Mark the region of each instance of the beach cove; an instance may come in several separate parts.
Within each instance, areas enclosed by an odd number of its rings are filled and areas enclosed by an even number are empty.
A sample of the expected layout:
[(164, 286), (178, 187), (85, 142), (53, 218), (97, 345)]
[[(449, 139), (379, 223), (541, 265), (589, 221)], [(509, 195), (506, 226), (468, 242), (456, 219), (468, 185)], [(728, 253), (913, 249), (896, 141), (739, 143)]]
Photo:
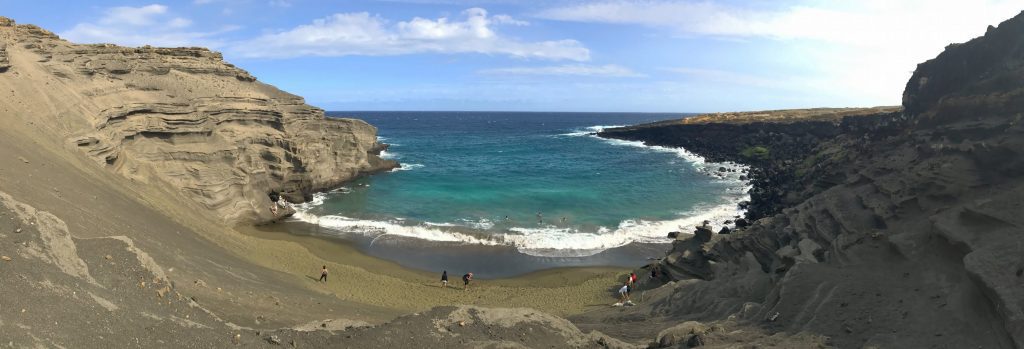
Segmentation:
[(663, 257), (670, 240), (665, 236), (672, 231), (688, 231), (707, 219), (719, 225), (744, 214), (738, 203), (748, 199), (744, 167), (730, 162), (710, 163), (684, 149), (646, 146), (642, 143), (599, 138), (594, 133), (608, 127), (663, 119), (679, 115), (630, 113), (397, 112), (332, 112), (328, 115), (358, 117), (377, 125), (380, 142), (390, 145), (380, 156), (400, 162), (401, 168), (359, 179), (331, 191), (315, 194), (309, 203), (298, 205), (293, 221), (310, 224), (286, 226), (290, 233), (346, 240), (367, 254), (391, 260), (408, 267), (439, 272), (445, 268), (464, 267), (485, 278), (506, 277), (557, 267), (633, 266)]

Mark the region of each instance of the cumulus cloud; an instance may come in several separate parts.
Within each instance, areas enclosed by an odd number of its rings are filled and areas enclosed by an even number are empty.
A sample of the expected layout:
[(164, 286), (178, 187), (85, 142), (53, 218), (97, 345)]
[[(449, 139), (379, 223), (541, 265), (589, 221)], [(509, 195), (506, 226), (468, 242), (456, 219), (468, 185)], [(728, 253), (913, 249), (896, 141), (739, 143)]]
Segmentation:
[(709, 37), (750, 40), (764, 39), (785, 42), (791, 50), (775, 54), (800, 54), (824, 75), (818, 88), (829, 88), (864, 95), (867, 99), (898, 102), (904, 84), (917, 64), (938, 54), (949, 43), (962, 42), (983, 34), (988, 25), (996, 24), (1020, 12), (1024, 6), (1017, 0), (911, 0), (905, 1), (871, 0), (852, 2), (828, 1), (789, 6), (762, 3), (744, 7), (709, 1), (674, 1), (670, 0), (636, 1), (613, 0), (572, 4), (549, 8), (538, 13), (537, 17), (551, 20), (638, 25), (668, 29), (672, 34), (687, 37)]
[(81, 43), (112, 43), (127, 46), (141, 46), (145, 45), (162, 46), (196, 46), (217, 47), (223, 43), (214, 36), (237, 28), (225, 27), (219, 31), (207, 32), (191, 30), (192, 23), (190, 19), (172, 15), (169, 11), (167, 6), (156, 4), (138, 7), (115, 7), (107, 9), (99, 19), (94, 22), (88, 22), (78, 23), (70, 29), (60, 33), (62, 37), (71, 41)]
[(525, 75), (548, 76), (585, 76), (608, 77), (643, 77), (644, 75), (622, 66), (612, 64), (601, 65), (568, 64), (564, 65), (535, 67), (511, 67), (480, 70), (479, 73), (489, 75)]
[(425, 53), (472, 53), (504, 55), (523, 58), (586, 61), (590, 56), (590, 51), (579, 42), (571, 39), (548, 41), (523, 41), (500, 35), (495, 28), (501, 25), (526, 25), (527, 23), (505, 15), (491, 16), (483, 8), (472, 8), (462, 12), (462, 18), (453, 20), (447, 17), (432, 19), (418, 17), (394, 23), (379, 16), (364, 12), (335, 14), (282, 32), (268, 34), (232, 46), (232, 51), (250, 57), (283, 58), (303, 56), (390, 55)]

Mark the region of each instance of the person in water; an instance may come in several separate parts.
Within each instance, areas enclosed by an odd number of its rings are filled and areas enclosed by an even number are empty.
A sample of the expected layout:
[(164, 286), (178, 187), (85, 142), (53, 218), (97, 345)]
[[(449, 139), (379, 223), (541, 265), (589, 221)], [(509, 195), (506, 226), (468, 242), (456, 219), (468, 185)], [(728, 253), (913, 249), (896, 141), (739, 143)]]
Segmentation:
[(464, 275), (463, 275), (462, 279), (464, 282), (464, 290), (468, 290), (468, 286), (470, 282), (471, 280), (472, 282), (473, 273), (471, 272)]
[(537, 216), (538, 221), (539, 225), (541, 223), (543, 223), (543, 218), (542, 213), (538, 212), (536, 216)]
[(327, 281), (328, 271), (326, 267), (326, 265), (325, 264), (322, 268), (321, 275), (319, 281), (321, 282), (325, 282)]
[(442, 288), (446, 288), (448, 283), (448, 278), (447, 271), (445, 270), (442, 275), (441, 278), (441, 284)]

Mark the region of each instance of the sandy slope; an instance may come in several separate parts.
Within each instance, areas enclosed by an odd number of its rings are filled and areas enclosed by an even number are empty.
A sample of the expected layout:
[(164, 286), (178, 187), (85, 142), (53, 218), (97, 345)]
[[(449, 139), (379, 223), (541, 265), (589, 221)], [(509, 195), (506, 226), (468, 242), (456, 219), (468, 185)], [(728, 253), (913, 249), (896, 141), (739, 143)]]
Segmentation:
[[(132, 56), (140, 53), (117, 47), (72, 47), (34, 26), (11, 27), (7, 20), (0, 21), (3, 72), (0, 72), (0, 253), (11, 261), (0, 261), (5, 297), (0, 297), (0, 345), (57, 347), (221, 347), (231, 344), (236, 334), (242, 344), (271, 345), (260, 333), (280, 331), (277, 335), (299, 343), (327, 343), (345, 337), (335, 332), (358, 324), (381, 323), (412, 311), (424, 311), (436, 305), (481, 304), (481, 305), (528, 306), (568, 315), (595, 303), (606, 303), (607, 288), (616, 271), (597, 270), (559, 286), (529, 281), (531, 278), (486, 284), (469, 292), (437, 289), (433, 279), (437, 276), (408, 271), (340, 247), (311, 252), (302, 243), (239, 233), (231, 224), (251, 210), (265, 217), (266, 194), (262, 190), (278, 188), (297, 195), (374, 168), (372, 132), (350, 131), (364, 127), (360, 121), (317, 126), (316, 109), (301, 104), (301, 99), (253, 82), (247, 74), (221, 62), (216, 70), (188, 64), (211, 53), (186, 48), (183, 63), (174, 54), (159, 59), (177, 65), (164, 75), (134, 77), (119, 65), (139, 62), (112, 58), (112, 54)], [(334, 177), (292, 161), (273, 168), (274, 161), (334, 154), (347, 177)], [(216, 105), (194, 103), (199, 94), (264, 93), (269, 100), (260, 102), (218, 101)], [(289, 134), (318, 133), (317, 128), (337, 131), (335, 150), (303, 146), (301, 137)], [(310, 279), (322, 263), (332, 267), (332, 283), (318, 285)], [(211, 150), (245, 160), (247, 168), (235, 162), (204, 162)], [(242, 120), (251, 115), (285, 119), (284, 133), (259, 120)], [(244, 197), (241, 216), (223, 214), (233, 206), (225, 198)], [(19, 216), (16, 211), (35, 211), (52, 223), (45, 230), (36, 215)], [(168, 127), (169, 122), (195, 123), (200, 130)], [(222, 134), (207, 142), (196, 138), (194, 132)], [(113, 122), (132, 121), (117, 130), (103, 130)], [(106, 161), (108, 145), (119, 154), (113, 162)], [(154, 91), (164, 91), (182, 95), (161, 99)], [(202, 87), (185, 99), (181, 97), (191, 87)], [(323, 329), (324, 332), (303, 332), (288, 328)], [(182, 171), (198, 171), (195, 177), (181, 177)], [(435, 328), (414, 329), (427, 336)], [(474, 329), (484, 339), (487, 328)], [(187, 190), (206, 186), (212, 192)], [(234, 115), (215, 120), (210, 115)], [(586, 337), (576, 329), (571, 336)], [(457, 309), (437, 312), (437, 317)]]

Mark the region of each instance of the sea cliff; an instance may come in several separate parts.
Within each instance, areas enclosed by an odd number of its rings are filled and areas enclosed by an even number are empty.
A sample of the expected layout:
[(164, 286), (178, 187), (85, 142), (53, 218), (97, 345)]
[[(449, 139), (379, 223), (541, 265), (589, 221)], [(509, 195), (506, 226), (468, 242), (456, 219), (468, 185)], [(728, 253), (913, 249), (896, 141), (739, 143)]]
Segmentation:
[(293, 204), (309, 199), (314, 192), (330, 189), (365, 174), (395, 168), (395, 162), (377, 157), (386, 146), (376, 142), (376, 128), (360, 120), (325, 118), (323, 110), (305, 104), (302, 98), (257, 81), (251, 74), (224, 61), (221, 54), (202, 48), (128, 48), (105, 44), (87, 45), (72, 44), (41, 28), (31, 25), (16, 25), (12, 19), (0, 18), (0, 85), (11, 87), (0, 106), (1, 112), (31, 114), (40, 127), (72, 148), (93, 158), (96, 164), (133, 180), (175, 188), (228, 223), (260, 223), (289, 214), (287, 207), (272, 213), (269, 193), (276, 193)]
[[(724, 235), (697, 230), (692, 237), (676, 240), (666, 257), (639, 272), (646, 276), (652, 267), (664, 272), (642, 280), (650, 301), (635, 311), (651, 322), (666, 324), (654, 348), (682, 343), (721, 344), (736, 340), (714, 328), (744, 323), (793, 339), (808, 334), (805, 342), (842, 347), (1024, 347), (1024, 221), (1019, 216), (1024, 203), (1024, 127), (1020, 124), (1024, 103), (1024, 13), (988, 30), (985, 35), (962, 44), (949, 45), (941, 55), (919, 65), (905, 88), (902, 111), (890, 110), (866, 116), (847, 116), (822, 123), (816, 119), (752, 121), (749, 130), (729, 118), (711, 117), (610, 130), (601, 135), (678, 146), (712, 159), (742, 161), (765, 155), (749, 163), (767, 173), (755, 174), (752, 197), (756, 200), (753, 225)], [(599, 312), (574, 319), (584, 327), (612, 331), (597, 321), (609, 312)], [(693, 320), (707, 322), (682, 329), (668, 325)]]

